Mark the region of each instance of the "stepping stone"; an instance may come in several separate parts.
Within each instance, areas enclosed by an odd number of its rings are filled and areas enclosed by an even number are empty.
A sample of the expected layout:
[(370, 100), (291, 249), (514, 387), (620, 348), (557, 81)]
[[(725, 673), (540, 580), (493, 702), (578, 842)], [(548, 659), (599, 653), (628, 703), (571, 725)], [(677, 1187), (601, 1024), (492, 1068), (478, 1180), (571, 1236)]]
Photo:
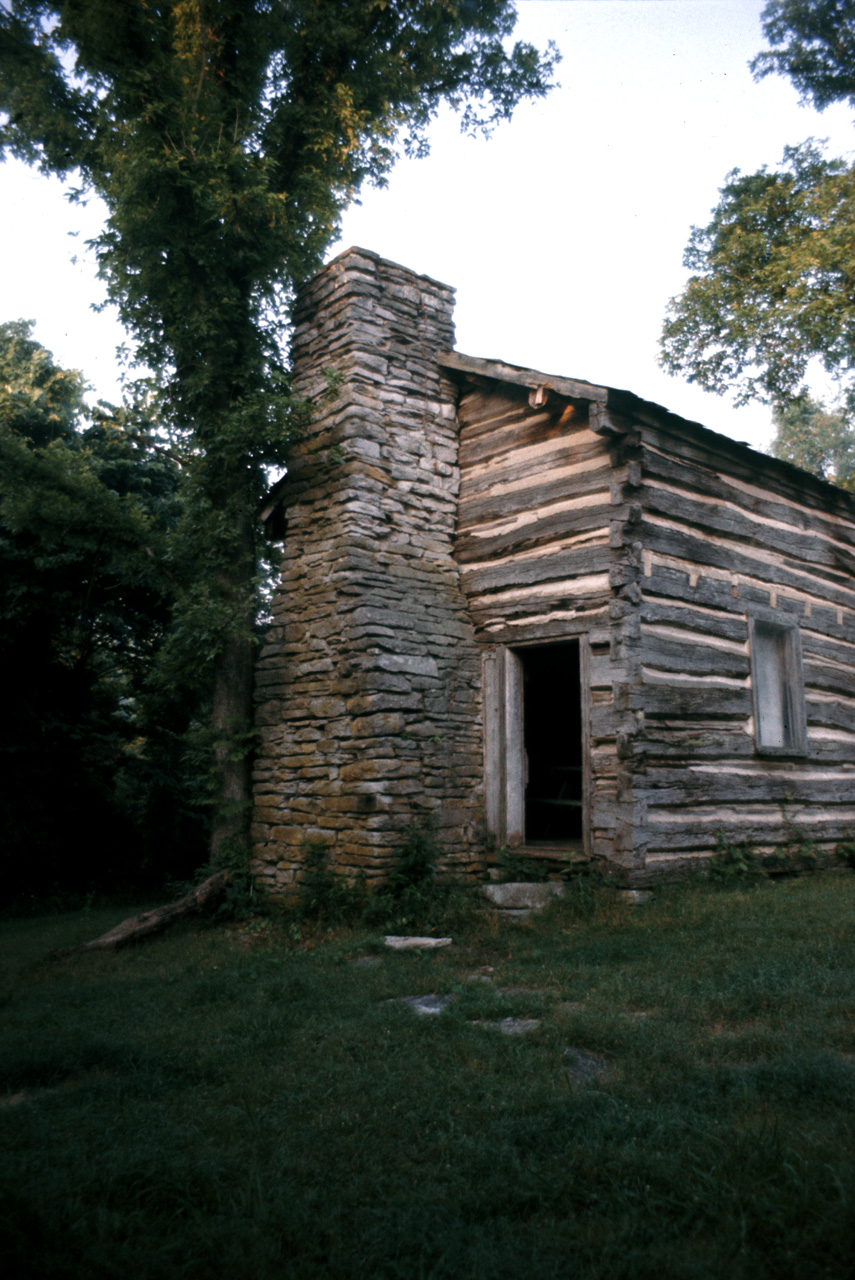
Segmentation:
[(567, 1070), (574, 1081), (581, 1082), (605, 1075), (609, 1070), (609, 1065), (605, 1059), (577, 1047), (569, 1046), (564, 1049), (564, 1056), (567, 1060)]
[(399, 997), (385, 1001), (386, 1004), (397, 1004), (407, 1006), (420, 1016), (430, 1016), (440, 1014), (455, 998), (453, 994), (445, 995), (430, 994), (421, 996)]
[(452, 938), (439, 938), (412, 936), (386, 936), (384, 940), (386, 947), (396, 950), (429, 950), (449, 946), (452, 942)]
[(484, 894), (493, 905), (503, 911), (518, 910), (530, 911), (543, 909), (554, 897), (564, 895), (565, 885), (560, 882), (512, 882), (509, 883), (486, 884), (482, 886)]
[(508, 1017), (501, 1020), (476, 1020), (474, 1025), (496, 1029), (506, 1035), (517, 1035), (531, 1033), (541, 1025), (541, 1019), (532, 1019)]

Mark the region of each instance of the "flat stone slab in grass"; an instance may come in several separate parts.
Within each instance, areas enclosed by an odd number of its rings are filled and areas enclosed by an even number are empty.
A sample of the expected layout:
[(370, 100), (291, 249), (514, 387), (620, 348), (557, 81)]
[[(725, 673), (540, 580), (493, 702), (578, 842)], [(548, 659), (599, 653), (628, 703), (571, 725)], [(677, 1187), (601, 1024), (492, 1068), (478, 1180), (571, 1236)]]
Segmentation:
[(486, 884), (482, 886), (484, 894), (492, 904), (502, 910), (542, 910), (554, 897), (562, 896), (565, 890), (564, 884), (559, 882), (512, 882), (501, 884)]
[(620, 895), (624, 901), (630, 905), (635, 906), (642, 905), (652, 899), (653, 895), (652, 891), (647, 890), (630, 889), (619, 891)]
[(407, 1006), (420, 1016), (438, 1015), (455, 999), (453, 994), (445, 995), (429, 994), (421, 996), (398, 997), (387, 1000), (385, 1004), (395, 1004)]
[(535, 1031), (541, 1024), (541, 1019), (532, 1019), (508, 1017), (500, 1020), (476, 1020), (475, 1025), (495, 1029), (506, 1035), (516, 1035), (525, 1034)]
[(451, 937), (439, 938), (412, 936), (386, 936), (384, 940), (386, 947), (396, 950), (430, 950), (448, 946), (453, 942)]
[(568, 1045), (564, 1051), (564, 1056), (567, 1061), (567, 1070), (573, 1080), (581, 1082), (603, 1076), (608, 1073), (610, 1067), (606, 1059), (582, 1049)]

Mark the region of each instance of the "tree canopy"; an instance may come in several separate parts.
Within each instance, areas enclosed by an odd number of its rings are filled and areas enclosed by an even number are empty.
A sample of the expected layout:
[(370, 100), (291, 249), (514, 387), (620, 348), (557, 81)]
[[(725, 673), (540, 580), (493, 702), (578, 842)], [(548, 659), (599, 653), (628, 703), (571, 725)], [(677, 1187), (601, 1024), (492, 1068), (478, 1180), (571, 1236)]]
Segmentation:
[(196, 650), (214, 656), (213, 715), (222, 804), (213, 835), (214, 854), (246, 846), (252, 666), (258, 551), (256, 512), (268, 464), (283, 462), (296, 424), (279, 343), (294, 285), (317, 268), (337, 233), (340, 214), (365, 181), (382, 183), (400, 150), (417, 155), (426, 148), (426, 127), (444, 102), (460, 111), (463, 128), (482, 131), (509, 117), (519, 100), (547, 93), (556, 55), (509, 42), (516, 16), (511, 0), (117, 0), (9, 0), (0, 15), (0, 148), (97, 192), (107, 205), (107, 224), (95, 243), (102, 276), (143, 361), (160, 375), (162, 412), (187, 441), (188, 490), (193, 508), (184, 525), (198, 558), (201, 605), (191, 590), (183, 594), (184, 633), (197, 626)]
[(773, 455), (845, 488), (852, 489), (855, 484), (855, 430), (842, 414), (828, 411), (826, 407), (803, 390), (801, 394), (775, 409), (774, 416), (776, 434), (771, 447)]
[[(662, 334), (663, 367), (717, 393), (733, 390), (738, 404), (753, 398), (780, 406), (799, 395), (814, 360), (840, 383), (847, 414), (855, 405), (855, 167), (842, 160), (827, 158), (812, 140), (786, 149), (780, 168), (745, 175), (734, 169), (728, 176), (709, 225), (693, 228), (683, 263), (692, 273), (681, 295), (672, 300)], [(752, 64), (756, 77), (778, 72), (789, 76), (804, 97), (821, 109), (835, 101), (855, 101), (855, 3), (838, 0), (770, 0), (764, 11), (764, 32), (774, 47), (758, 56)]]
[(32, 335), (30, 324), (18, 321), (0, 325), (0, 656), (6, 676), (0, 747), (3, 780), (0, 819), (3, 835), (2, 896), (158, 882), (169, 866), (173, 875), (189, 872), (186, 853), (198, 863), (206, 826), (198, 776), (193, 778), (186, 731), (204, 703), (204, 692), (158, 679), (157, 664), (170, 628), (176, 585), (162, 569), (171, 552), (181, 506), (181, 470), (143, 412), (101, 406), (91, 414), (83, 400), (83, 380), (78, 373), (61, 369)]
[(769, 0), (763, 11), (763, 32), (772, 48), (758, 54), (750, 66), (758, 78), (775, 73), (787, 76), (799, 91), (803, 102), (810, 102), (820, 111), (836, 101), (855, 101), (855, 3), (851, 0)]

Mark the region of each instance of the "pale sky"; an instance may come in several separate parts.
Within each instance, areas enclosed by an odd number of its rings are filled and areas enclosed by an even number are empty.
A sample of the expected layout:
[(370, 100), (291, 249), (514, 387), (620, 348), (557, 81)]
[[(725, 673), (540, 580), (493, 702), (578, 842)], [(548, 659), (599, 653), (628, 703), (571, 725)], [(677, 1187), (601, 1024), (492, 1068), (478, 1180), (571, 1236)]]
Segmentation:
[[(681, 258), (692, 223), (705, 224), (729, 169), (754, 170), (779, 163), (784, 147), (811, 136), (829, 139), (829, 153), (848, 156), (855, 148), (852, 114), (845, 106), (818, 113), (799, 106), (796, 91), (782, 78), (753, 82), (746, 63), (764, 46), (760, 28), (761, 0), (520, 0), (517, 37), (541, 46), (553, 38), (563, 55), (557, 88), (543, 102), (524, 106), (487, 141), (462, 138), (450, 112), (432, 130), (432, 155), (425, 161), (400, 161), (384, 191), (369, 190), (345, 218), (341, 239), (329, 256), (355, 243), (456, 287), (458, 350), (626, 389), (721, 432), (763, 448), (772, 436), (769, 411), (763, 405), (736, 411), (727, 399), (707, 395), (659, 370), (657, 343), (668, 300), (686, 280)], [(84, 240), (101, 225), (96, 201), (84, 209), (66, 203), (61, 185), (10, 161), (0, 171), (0, 320), (35, 319), (35, 335), (65, 367), (80, 368), (98, 396), (119, 400), (115, 349), (124, 334), (111, 314), (90, 311), (104, 295)]]

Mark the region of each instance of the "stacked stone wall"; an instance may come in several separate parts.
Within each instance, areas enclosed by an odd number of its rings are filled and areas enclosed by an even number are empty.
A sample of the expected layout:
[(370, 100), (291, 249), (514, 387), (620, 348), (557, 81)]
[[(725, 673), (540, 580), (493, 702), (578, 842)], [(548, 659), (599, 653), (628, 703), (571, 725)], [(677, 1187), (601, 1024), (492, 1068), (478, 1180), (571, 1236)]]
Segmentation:
[(312, 405), (312, 428), (295, 452), (287, 481), (287, 533), (273, 619), (257, 670), (258, 721), (262, 742), (255, 773), (254, 870), (259, 881), (274, 893), (287, 893), (299, 877), (306, 839), (326, 839), (336, 867), (349, 877), (362, 870), (370, 881), (383, 878), (406, 825), (418, 815), (433, 815), (447, 868), (469, 875), (479, 866), (478, 827), (482, 812), (481, 660), (452, 552), (459, 483), (455, 389), (440, 372), (436, 353), (453, 346), (452, 290), (361, 250), (348, 250), (304, 289), (295, 317), (293, 352), (297, 391)]

